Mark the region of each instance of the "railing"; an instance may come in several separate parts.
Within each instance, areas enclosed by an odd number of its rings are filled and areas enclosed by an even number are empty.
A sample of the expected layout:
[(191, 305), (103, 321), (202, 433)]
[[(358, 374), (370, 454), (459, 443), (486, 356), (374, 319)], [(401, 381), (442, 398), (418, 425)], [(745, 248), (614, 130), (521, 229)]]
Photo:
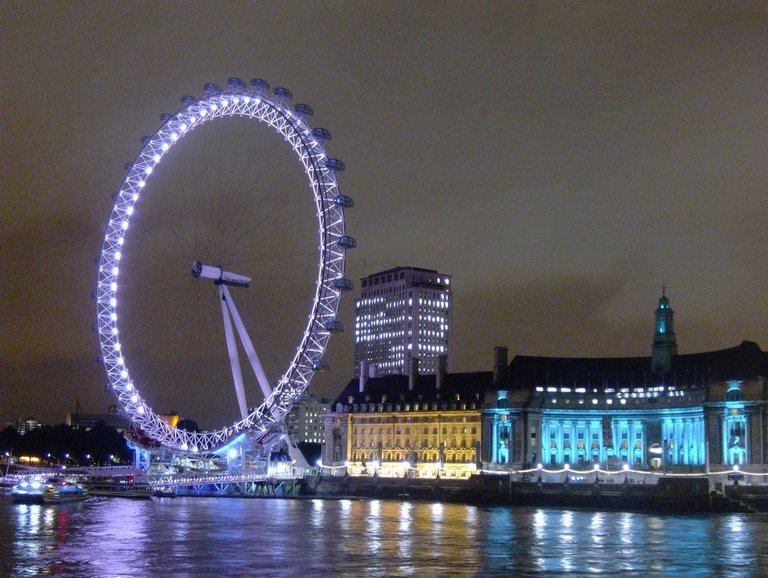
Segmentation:
[(586, 469), (572, 468), (567, 464), (557, 469), (547, 469), (540, 465), (533, 468), (500, 470), (502, 469), (484, 469), (477, 472), (486, 475), (508, 476), (514, 481), (536, 481), (541, 480), (547, 482), (577, 482), (592, 483), (598, 480), (602, 483), (616, 483), (623, 482), (641, 484), (656, 484), (661, 478), (693, 478), (708, 479), (712, 482), (738, 482), (753, 485), (768, 485), (768, 472), (761, 472), (749, 471), (737, 465), (731, 467), (711, 468), (707, 470), (685, 472), (668, 470), (642, 470), (634, 469), (625, 464), (618, 468), (605, 469), (598, 466)]
[(74, 468), (63, 470), (45, 470), (41, 469), (0, 476), (0, 485), (11, 486), (34, 479), (43, 479), (55, 476), (72, 476), (102, 478), (106, 475), (125, 475), (129, 473), (134, 473), (134, 483), (141, 484), (146, 484), (152, 487), (170, 487), (215, 484), (224, 484), (290, 480), (301, 479), (304, 475), (304, 468), (293, 467), (285, 470), (266, 470), (262, 468), (237, 472), (205, 473), (189, 473), (150, 475), (135, 471), (132, 467), (109, 467), (105, 468)]
[(304, 473), (302, 468), (294, 468), (290, 471), (278, 472), (263, 471), (263, 469), (237, 472), (210, 473), (150, 475), (140, 475), (135, 478), (135, 483), (144, 483), (152, 487), (166, 487), (189, 486), (216, 484), (227, 484), (257, 482), (294, 480), (303, 478)]

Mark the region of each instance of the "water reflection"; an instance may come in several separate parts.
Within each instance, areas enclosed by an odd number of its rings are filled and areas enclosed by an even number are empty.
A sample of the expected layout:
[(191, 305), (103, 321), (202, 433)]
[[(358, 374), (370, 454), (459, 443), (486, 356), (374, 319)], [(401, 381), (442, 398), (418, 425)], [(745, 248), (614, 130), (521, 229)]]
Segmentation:
[(399, 514), (398, 536), (397, 543), (398, 554), (402, 559), (407, 560), (412, 559), (412, 548), (413, 548), (411, 527), (412, 523), (412, 514), (413, 504), (406, 502), (400, 503)]
[(367, 525), (366, 532), (372, 537), (367, 543), (366, 553), (370, 556), (375, 557), (380, 555), (382, 546), (381, 539), (382, 524), (381, 515), (381, 501), (375, 500), (369, 503), (369, 514), (367, 518)]
[[(13, 548), (22, 560), (33, 561), (44, 557), (45, 542), (35, 539), (43, 533), (43, 529), (52, 527), (54, 508), (36, 504), (18, 504), (16, 514), (16, 520), (18, 529), (13, 542)], [(20, 566), (20, 575), (35, 575), (34, 567), (29, 568)]]
[(269, 500), (178, 498), (146, 501), (92, 499), (82, 503), (55, 506), (0, 504), (0, 576), (34, 576), (47, 575), (88, 577), (180, 575), (185, 576), (318, 576), (404, 576), (441, 575), (582, 576), (588, 574), (638, 576), (749, 576), (768, 565), (768, 537), (763, 530), (766, 517), (738, 515), (710, 516), (668, 516), (628, 513), (512, 508), (482, 508), (451, 504), (371, 500)]

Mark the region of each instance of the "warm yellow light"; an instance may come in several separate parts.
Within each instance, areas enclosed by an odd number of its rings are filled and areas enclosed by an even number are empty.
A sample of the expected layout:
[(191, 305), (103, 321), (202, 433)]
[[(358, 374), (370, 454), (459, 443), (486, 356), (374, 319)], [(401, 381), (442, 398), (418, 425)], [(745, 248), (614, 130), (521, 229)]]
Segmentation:
[(177, 425), (182, 418), (177, 414), (172, 415), (162, 415), (158, 417), (168, 424), (173, 427), (177, 427)]
[(27, 464), (37, 464), (41, 462), (41, 458), (34, 456), (21, 456), (18, 458), (19, 462)]

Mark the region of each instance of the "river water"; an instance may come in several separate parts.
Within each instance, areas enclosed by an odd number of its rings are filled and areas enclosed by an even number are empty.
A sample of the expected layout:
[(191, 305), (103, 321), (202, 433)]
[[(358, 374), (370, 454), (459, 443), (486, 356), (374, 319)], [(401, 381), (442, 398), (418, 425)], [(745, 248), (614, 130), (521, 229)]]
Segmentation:
[(768, 576), (768, 518), (760, 515), (667, 515), (508, 507), (476, 507), (468, 505), (370, 500), (305, 500), (183, 497), (139, 501), (117, 498), (91, 498), (83, 502), (51, 506), (12, 504), (6, 494), (0, 497), (0, 576), (154, 577), (337, 576), (686, 576)]

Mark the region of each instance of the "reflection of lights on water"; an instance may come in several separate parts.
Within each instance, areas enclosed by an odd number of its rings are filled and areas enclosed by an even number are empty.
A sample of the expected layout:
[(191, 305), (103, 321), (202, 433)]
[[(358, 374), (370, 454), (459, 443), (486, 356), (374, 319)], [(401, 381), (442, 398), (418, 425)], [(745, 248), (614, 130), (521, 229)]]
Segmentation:
[(740, 515), (733, 514), (728, 517), (724, 528), (718, 529), (722, 536), (727, 538), (719, 541), (724, 551), (722, 555), (727, 557), (734, 565), (738, 565), (744, 568), (751, 568), (754, 564), (753, 552), (749, 552), (755, 548), (750, 546), (755, 531), (754, 526), (750, 531), (750, 527), (744, 525), (745, 519)]
[(633, 544), (632, 521), (632, 514), (625, 513), (621, 515), (619, 524), (620, 526), (620, 537), (622, 544), (629, 545)]
[(411, 528), (413, 519), (413, 505), (408, 502), (401, 502), (399, 510), (399, 527), (400, 535), (398, 539), (398, 555), (404, 560), (409, 560), (412, 556), (412, 532)]
[(562, 553), (561, 556), (562, 569), (566, 572), (571, 572), (575, 570), (575, 567), (573, 563), (572, 557), (573, 553), (571, 549), (566, 550), (568, 551)]
[(431, 504), (430, 510), (432, 517), (433, 522), (439, 521), (443, 522), (444, 510), (443, 504), (439, 503)]
[(408, 502), (401, 502), (399, 509), (399, 530), (402, 536), (408, 536), (410, 535), (413, 518), (413, 505)]
[(55, 511), (53, 508), (41, 508), (44, 524), (46, 527), (50, 527), (53, 524)]
[(546, 553), (549, 551), (552, 537), (547, 535), (547, 517), (543, 510), (539, 509), (533, 514), (532, 521), (532, 526), (535, 538), (535, 546), (532, 552), (534, 552), (534, 563), (540, 573), (544, 573), (547, 569)]
[(385, 513), (382, 517), (382, 503), (378, 500), (374, 500), (368, 503), (369, 509), (369, 514), (365, 520), (365, 551), (368, 556), (373, 557), (381, 555), (382, 545), (382, 521), (387, 518)]
[(44, 547), (44, 541), (40, 538), (54, 526), (56, 509), (38, 504), (17, 504), (18, 527), (20, 531), (14, 544), (14, 548), (19, 554), (22, 559), (35, 560), (41, 555)]
[(310, 523), (313, 527), (317, 528), (321, 528), (323, 525), (325, 517), (325, 504), (324, 500), (316, 499), (311, 501), (312, 506), (310, 516)]
[(464, 532), (468, 539), (473, 540), (478, 532), (478, 511), (476, 507), (472, 506), (468, 506), (465, 513), (465, 517), (466, 521), (464, 529)]
[(572, 530), (573, 524), (573, 511), (563, 511), (560, 522), (561, 527), (560, 534), (560, 541), (563, 548), (560, 552), (563, 570), (569, 572), (574, 569), (573, 560), (574, 551), (573, 550), (574, 534)]
[[(285, 501), (279, 510), (271, 500), (218, 500), (213, 508), (206, 500), (182, 499), (159, 509), (154, 502), (91, 501), (84, 507), (15, 506), (7, 511), (17, 530), (4, 541), (16, 560), (23, 554), (28, 565), (6, 571), (10, 575), (40, 575), (51, 569), (40, 565), (64, 552), (68, 563), (80, 566), (63, 566), (63, 573), (74, 568), (82, 575), (156, 575), (151, 566), (172, 560), (195, 562), (209, 568), (216, 564), (220, 575), (242, 575), (243, 561), (265, 554), (265, 549), (279, 558), (272, 570), (281, 567), (292, 554), (317, 563), (298, 565), (290, 575), (367, 575), (586, 576), (590, 575), (641, 576), (700, 575), (715, 572), (745, 576), (758, 571), (763, 558), (760, 521), (750, 516), (683, 517), (632, 513), (490, 508), (389, 500), (351, 501), (345, 515), (337, 501), (309, 500), (302, 502)], [(229, 524), (251, 510), (286, 519), (291, 535), (271, 531), (283, 526), (270, 524), (261, 543), (231, 531)], [(68, 517), (66, 543), (56, 540), (63, 511)], [(193, 540), (174, 539), (176, 529), (190, 528)], [(263, 520), (250, 518), (247, 528), (257, 531)], [(84, 520), (95, 532), (82, 533)], [(197, 552), (201, 539), (212, 539)], [(86, 552), (98, 543), (99, 554)], [(33, 536), (31, 526), (37, 524), (39, 533)], [(134, 549), (135, 555), (126, 556), (127, 548)], [(222, 547), (227, 539), (233, 548)], [(621, 544), (629, 536), (631, 545)]]
[(590, 526), (590, 532), (593, 544), (601, 544), (603, 541), (603, 534), (604, 516), (601, 512), (597, 512), (592, 515)]
[(412, 521), (412, 511), (413, 507), (411, 503), (407, 502), (400, 503), (399, 514), (399, 526), (401, 531), (409, 531)]
[(731, 516), (728, 520), (728, 529), (729, 533), (742, 533), (744, 529), (743, 519), (738, 516)]
[[(350, 531), (350, 527), (357, 522), (359, 525), (359, 521), (352, 515), (352, 502), (348, 499), (343, 499), (338, 502), (340, 511), (333, 516), (332, 517), (338, 520), (339, 529), (342, 534), (346, 534)], [(328, 518), (325, 518), (324, 523), (327, 524)]]

